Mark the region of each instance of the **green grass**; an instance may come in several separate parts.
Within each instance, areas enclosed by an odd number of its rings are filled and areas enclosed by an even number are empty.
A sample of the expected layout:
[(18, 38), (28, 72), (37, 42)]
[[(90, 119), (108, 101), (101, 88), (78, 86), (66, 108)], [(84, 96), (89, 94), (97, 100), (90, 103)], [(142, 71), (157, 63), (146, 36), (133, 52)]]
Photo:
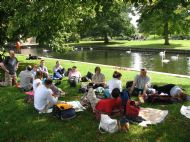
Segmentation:
[(144, 41), (138, 40), (134, 40), (130, 41), (124, 40), (111, 40), (109, 44), (104, 44), (104, 42), (102, 41), (80, 41), (80, 43), (75, 44), (71, 44), (74, 45), (91, 46), (104, 47), (127, 47), (134, 48), (132, 47), (139, 48), (166, 48), (177, 49), (181, 49), (190, 50), (190, 40), (170, 40), (170, 45), (162, 45), (164, 44), (164, 40), (162, 39), (151, 39), (147, 40), (142, 40)]
[[(145, 104), (144, 106), (156, 108), (169, 110), (169, 114), (163, 122), (157, 125), (152, 125), (145, 129), (137, 125), (130, 125), (130, 131), (127, 133), (123, 133), (119, 132), (112, 134), (103, 134), (99, 133), (98, 128), (99, 122), (97, 122), (93, 113), (87, 110), (83, 112), (77, 113), (77, 117), (69, 121), (62, 121), (55, 118), (49, 114), (39, 114), (34, 110), (33, 106), (25, 103), (24, 102), (25, 95), (16, 88), (12, 87), (0, 87), (0, 141), (5, 142), (9, 142), (16, 141), (20, 142), (24, 141), (31, 142), (43, 142), (47, 141), (54, 142), (58, 141), (71, 142), (75, 141), (80, 142), (107, 142), (105, 141), (124, 142), (128, 141), (137, 142), (148, 142), (146, 141), (155, 142), (155, 141), (162, 142), (186, 142), (190, 141), (189, 135), (190, 129), (190, 119), (186, 118), (180, 114), (180, 109), (183, 103), (185, 105), (190, 105), (190, 102), (179, 103), (173, 104), (164, 105), (156, 104)], [(190, 90), (189, 85), (190, 79), (169, 76), (156, 74), (150, 74), (153, 84), (160, 84), (173, 83), (178, 85), (184, 88), (186, 92), (190, 94)], [(66, 96), (61, 98), (61, 100), (79, 100), (81, 95), (78, 92), (79, 85), (77, 88), (70, 88), (65, 78), (62, 83), (59, 87), (63, 89), (67, 94)], [(83, 75), (84, 75), (89, 71), (93, 72), (95, 65), (89, 65), (81, 63), (61, 60), (61, 64), (66, 68), (76, 65)], [(122, 74), (123, 87), (125, 84), (126, 80), (132, 80), (137, 73), (133, 71), (124, 71), (120, 70)], [(26, 61), (24, 56), (19, 56), (18, 58), (21, 63), (18, 72), (23, 69), (24, 69), (27, 64), (39, 64), (39, 61)], [(107, 80), (111, 79), (114, 68), (102, 67), (102, 71), (105, 75)], [(50, 72), (52, 72), (53, 65), (55, 64), (55, 60), (51, 59), (47, 59), (46, 64)]]

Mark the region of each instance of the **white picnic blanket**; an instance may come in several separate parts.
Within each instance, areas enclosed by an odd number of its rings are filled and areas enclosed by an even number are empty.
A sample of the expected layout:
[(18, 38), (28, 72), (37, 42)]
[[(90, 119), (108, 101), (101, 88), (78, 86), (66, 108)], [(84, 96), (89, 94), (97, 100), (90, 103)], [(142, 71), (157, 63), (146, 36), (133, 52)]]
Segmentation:
[(185, 106), (183, 104), (180, 110), (181, 114), (185, 116), (190, 119), (190, 106)]
[(147, 124), (156, 124), (162, 122), (168, 114), (168, 110), (162, 110), (150, 108), (141, 108), (139, 113), (139, 117), (140, 116), (146, 120), (147, 121), (144, 121), (138, 124), (141, 126), (146, 127), (147, 127)]
[(71, 101), (69, 102), (65, 102), (67, 103), (71, 105), (72, 105), (76, 112), (84, 111), (86, 108), (82, 106), (80, 102), (78, 101)]

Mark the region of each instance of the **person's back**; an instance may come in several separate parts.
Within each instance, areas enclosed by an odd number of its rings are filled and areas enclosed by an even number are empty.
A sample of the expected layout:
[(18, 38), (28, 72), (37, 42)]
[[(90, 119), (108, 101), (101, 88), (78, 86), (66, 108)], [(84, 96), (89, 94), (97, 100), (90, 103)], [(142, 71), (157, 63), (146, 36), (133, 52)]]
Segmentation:
[(95, 108), (96, 108), (96, 110), (102, 113), (106, 113), (111, 115), (111, 113), (112, 113), (114, 109), (120, 109), (121, 107), (121, 105), (122, 101), (120, 97), (119, 97), (121, 93), (120, 92), (119, 88), (114, 88), (111, 94), (112, 98), (104, 99), (100, 100), (97, 104)]
[(42, 85), (42, 80), (38, 78), (34, 80), (33, 83), (33, 91), (35, 92), (37, 88), (38, 87)]
[(33, 80), (33, 76), (31, 72), (27, 70), (23, 70), (25, 71), (21, 71), (19, 75), (20, 79), (20, 86), (24, 88), (25, 87), (31, 85), (31, 84)]
[(56, 103), (57, 100), (53, 98), (52, 94), (54, 93), (50, 90), (52, 89), (48, 89), (43, 85), (40, 86), (38, 86), (35, 92), (34, 97), (34, 105), (36, 109), (40, 111), (44, 109), (46, 106), (48, 101), (51, 100), (52, 100), (52, 102)]
[(52, 80), (50, 84), (49, 82), (51, 81), (47, 80), (45, 82), (45, 85), (41, 85), (37, 87), (36, 91), (34, 93), (34, 106), (38, 111), (42, 111), (42, 112), (47, 110), (50, 106), (52, 106), (57, 103), (57, 99), (59, 98), (51, 96), (53, 95), (53, 94), (52, 90), (49, 88), (52, 83)]
[(114, 109), (120, 109), (121, 105), (121, 98), (120, 97), (116, 98), (117, 99), (113, 98), (103, 99), (98, 102), (96, 106), (96, 110), (97, 110), (104, 113), (111, 114)]
[(109, 90), (110, 95), (112, 91), (114, 88), (119, 88), (121, 92), (122, 90), (122, 84), (121, 80), (119, 80), (115, 78), (114, 78), (108, 82)]

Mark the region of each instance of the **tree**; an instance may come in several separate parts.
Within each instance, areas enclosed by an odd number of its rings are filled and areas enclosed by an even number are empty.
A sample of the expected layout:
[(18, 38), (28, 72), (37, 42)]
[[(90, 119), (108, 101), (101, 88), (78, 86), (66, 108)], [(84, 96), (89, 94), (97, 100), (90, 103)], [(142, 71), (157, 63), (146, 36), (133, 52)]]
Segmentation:
[(104, 42), (107, 43), (109, 42), (109, 38), (107, 37), (118, 36), (126, 35), (124, 36), (131, 35), (133, 32), (134, 34), (134, 27), (130, 24), (130, 20), (128, 17), (128, 6), (121, 1), (105, 0), (103, 1), (98, 1), (95, 8), (96, 15), (93, 17), (84, 17), (84, 19), (80, 22), (79, 23), (79, 32), (81, 35), (81, 37), (91, 36), (96, 37), (102, 37), (104, 38)]
[[(177, 26), (171, 26), (176, 24), (173, 24), (178, 22), (176, 21), (183, 21), (179, 19), (181, 18), (183, 19), (180, 15), (176, 13), (176, 10), (182, 7), (189, 5), (189, 2), (187, 2), (183, 0), (166, 0), (168, 1), (162, 0), (158, 0), (144, 6), (140, 6), (141, 18), (140, 16), (139, 24), (140, 30), (143, 31), (149, 32), (153, 31), (160, 34), (161, 30), (164, 36), (165, 41), (164, 45), (169, 45), (169, 34), (173, 33), (171, 32), (176, 30), (174, 28), (175, 27)], [(159, 28), (160, 27), (164, 28), (163, 29), (163, 30)], [(150, 25), (148, 28), (146, 27), (149, 25)], [(173, 28), (173, 30), (169, 30), (172, 29)], [(179, 24), (178, 25), (179, 27)]]
[(14, 1), (10, 0), (2, 0), (1, 3), (1, 8), (4, 12), (8, 11), (12, 14), (6, 15), (7, 22), (6, 25), (7, 29), (4, 29), (4, 33), (6, 33), (6, 36), (11, 40), (15, 38), (16, 36), (20, 37), (24, 39), (28, 37), (35, 36), (37, 37), (37, 41), (41, 44), (49, 44), (50, 40), (53, 40), (58, 31), (63, 31), (68, 33), (74, 31), (76, 31), (76, 25), (83, 15), (87, 15), (90, 16), (94, 14), (94, 10), (92, 6), (94, 2), (91, 0), (73, 0), (71, 1), (67, 0), (67, 1), (63, 0), (51, 1), (43, 0), (37, 1), (39, 0), (27, 0), (29, 1), (21, 0)]

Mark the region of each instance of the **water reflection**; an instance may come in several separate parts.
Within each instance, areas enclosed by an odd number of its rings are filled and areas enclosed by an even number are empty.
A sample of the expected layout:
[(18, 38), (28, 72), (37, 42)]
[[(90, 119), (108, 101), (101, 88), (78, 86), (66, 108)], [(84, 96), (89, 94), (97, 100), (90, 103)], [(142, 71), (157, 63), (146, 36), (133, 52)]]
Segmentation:
[(135, 68), (135, 69), (139, 69), (143, 67), (145, 67), (149, 70), (165, 72), (179, 74), (190, 75), (190, 58), (187, 57), (187, 55), (180, 55), (177, 60), (172, 60), (171, 57), (177, 55), (171, 54), (166, 54), (165, 58), (170, 60), (170, 62), (166, 64), (167, 63), (162, 62), (162, 60), (158, 53), (137, 53), (131, 52), (133, 53), (129, 54), (124, 51), (101, 51), (95, 50), (91, 51), (89, 50), (85, 50), (81, 51), (81, 50), (69, 52), (67, 53), (57, 53), (49, 51), (47, 52), (43, 52), (43, 49), (37, 48), (31, 48), (29, 49), (22, 49), (22, 54), (30, 54), (39, 56), (52, 57), (63, 59), (74, 60), (103, 64), (119, 66)]

